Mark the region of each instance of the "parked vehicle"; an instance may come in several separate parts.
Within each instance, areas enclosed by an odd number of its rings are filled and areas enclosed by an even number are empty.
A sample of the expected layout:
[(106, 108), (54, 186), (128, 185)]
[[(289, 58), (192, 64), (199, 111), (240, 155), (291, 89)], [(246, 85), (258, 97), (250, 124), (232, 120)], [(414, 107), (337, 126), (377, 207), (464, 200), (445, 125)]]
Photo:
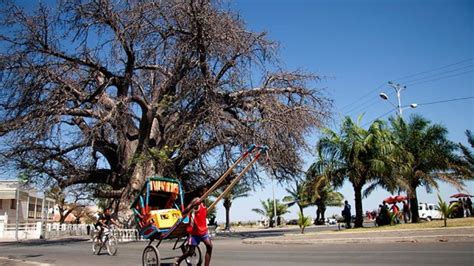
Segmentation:
[(442, 219), (442, 214), (436, 204), (430, 203), (419, 203), (418, 208), (419, 206), (419, 215), (420, 219), (424, 219), (425, 220), (430, 221), (434, 219)]

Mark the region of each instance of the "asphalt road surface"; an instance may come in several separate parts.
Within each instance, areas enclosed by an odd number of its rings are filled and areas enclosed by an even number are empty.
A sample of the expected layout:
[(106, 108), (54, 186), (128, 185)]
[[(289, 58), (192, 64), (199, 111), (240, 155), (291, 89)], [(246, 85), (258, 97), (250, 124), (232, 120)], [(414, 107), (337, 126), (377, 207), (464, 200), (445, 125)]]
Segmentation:
[[(214, 240), (214, 249), (211, 265), (231, 266), (236, 265), (253, 266), (274, 265), (278, 266), (299, 265), (419, 265), (474, 265), (474, 242), (466, 242), (415, 243), (377, 244), (337, 244), (315, 245), (249, 245), (240, 243), (242, 237), (235, 236), (231, 237), (220, 237)], [(141, 265), (141, 253), (148, 242), (120, 243), (117, 256), (108, 256), (103, 252), (100, 256), (92, 255), (90, 242), (86, 241), (76, 242), (35, 245), (6, 245), (0, 246), (0, 265), (42, 265), (64, 265), (68, 266), (85, 265)], [(179, 251), (172, 251), (172, 243), (163, 242), (159, 249), (162, 258), (178, 256)], [(169, 266), (173, 259), (162, 261), (162, 266)], [(20, 261), (37, 262), (37, 264), (29, 264)], [(7, 258), (15, 259), (16, 261), (5, 259)], [(204, 253), (206, 248), (202, 247)]]

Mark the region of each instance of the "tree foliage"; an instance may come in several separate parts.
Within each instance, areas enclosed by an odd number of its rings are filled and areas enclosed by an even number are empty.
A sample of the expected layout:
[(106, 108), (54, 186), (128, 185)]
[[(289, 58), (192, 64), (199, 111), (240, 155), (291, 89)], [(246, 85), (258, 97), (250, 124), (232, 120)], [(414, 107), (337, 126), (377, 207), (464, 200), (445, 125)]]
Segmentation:
[(358, 122), (354, 122), (350, 117), (346, 117), (343, 122), (339, 133), (328, 129), (324, 131), (325, 135), (317, 144), (318, 154), (323, 155), (318, 159), (330, 161), (321, 163), (321, 167), (326, 167), (325, 172), (335, 186), (340, 187), (346, 179), (352, 184), (355, 195), (355, 205), (356, 214), (355, 227), (362, 227), (363, 219), (362, 196), (362, 190), (364, 186), (374, 183), (389, 186), (394, 182), (391, 174), (393, 165), (389, 158), (389, 155), (393, 149), (390, 133), (383, 122), (379, 120), (374, 121), (367, 130), (363, 128), (359, 125), (361, 117)]
[[(244, 183), (238, 183), (223, 199), (223, 205), (225, 209), (226, 215), (226, 222), (224, 230), (230, 230), (231, 225), (230, 216), (230, 210), (235, 199), (247, 197), (251, 194), (248, 193), (252, 190), (249, 186)], [(220, 191), (216, 196), (220, 196), (218, 195), (224, 191)]]
[[(298, 173), (301, 164), (300, 149), (306, 147), (305, 135), (321, 125), (328, 116), (330, 103), (314, 85), (317, 75), (300, 71), (286, 71), (277, 64), (277, 46), (262, 32), (249, 31), (240, 17), (214, 1), (206, 0), (184, 1), (156, 1), (64, 0), (53, 6), (42, 5), (30, 12), (14, 4), (4, 2), (1, 6), (1, 27), (9, 30), (0, 32), (0, 66), (3, 76), (0, 86), (2, 96), (0, 100), (0, 134), (3, 143), (1, 153), (5, 165), (34, 172), (37, 178), (52, 178), (62, 188), (77, 184), (97, 184), (97, 193), (105, 197), (126, 198), (140, 187), (145, 177), (152, 174), (178, 177), (187, 189), (212, 182), (250, 143), (264, 143), (270, 147), (270, 164), (264, 165), (266, 171), (283, 180)], [(250, 174), (250, 181), (258, 181), (255, 168)]]
[(304, 214), (303, 210), (311, 204), (311, 199), (309, 195), (306, 190), (306, 184), (304, 181), (297, 179), (295, 182), (295, 186), (293, 187), (287, 188), (285, 189), (288, 194), (289, 192), (289, 195), (284, 197), (282, 200), (283, 202), (287, 203), (289, 207), (290, 207), (295, 204), (298, 206), (300, 212)]
[(54, 186), (46, 192), (46, 196), (54, 200), (58, 207), (59, 213), (59, 223), (64, 223), (68, 216), (72, 213), (78, 219), (82, 217), (87, 215), (86, 207), (88, 202), (90, 202), (90, 194), (82, 187), (63, 189), (58, 186)]
[(297, 223), (299, 227), (301, 230), (301, 234), (304, 234), (304, 231), (307, 226), (311, 225), (311, 218), (308, 216), (304, 216), (302, 212), (300, 212), (302, 211), (298, 212), (298, 219)]
[[(474, 153), (467, 147), (460, 143), (458, 145), (461, 150), (463, 156), (462, 160), (466, 166), (465, 169), (468, 170), (463, 173), (463, 174), (467, 176), (474, 177)], [(470, 130), (466, 130), (465, 133), (467, 137), (467, 139), (471, 149), (474, 149), (474, 136)]]
[(306, 191), (311, 203), (317, 207), (315, 223), (318, 224), (324, 224), (325, 220), (325, 212), (327, 207), (330, 206), (338, 207), (343, 206), (344, 196), (339, 192), (335, 191), (332, 183), (334, 171), (334, 164), (339, 162), (328, 158), (325, 158), (323, 154), (318, 153), (318, 158), (309, 168), (306, 173)]
[[(265, 201), (260, 201), (262, 206), (262, 208), (254, 208), (251, 210), (265, 217), (269, 218), (270, 226), (271, 227), (273, 227), (274, 223), (275, 214), (275, 210), (274, 206), (275, 206), (273, 199), (268, 199)], [(288, 206), (287, 204), (283, 204), (277, 199), (275, 200), (276, 206), (276, 216), (277, 218), (281, 218), (281, 216), (289, 212), (288, 210)]]
[(444, 222), (444, 227), (447, 227), (447, 220), (455, 210), (459, 207), (459, 203), (457, 202), (450, 204), (446, 203), (441, 197), (438, 193), (438, 203), (437, 207), (438, 207), (442, 215)]
[(397, 156), (395, 156), (397, 166), (394, 170), (394, 174), (397, 179), (401, 181), (407, 191), (410, 202), (410, 209), (412, 213), (412, 222), (419, 222), (418, 203), (416, 188), (424, 186), (429, 193), (434, 188), (438, 189), (438, 181), (444, 181), (461, 190), (464, 186), (464, 181), (466, 177), (458, 173), (464, 171), (465, 165), (456, 153), (457, 146), (447, 138), (448, 131), (444, 126), (437, 124), (433, 124), (428, 120), (418, 115), (412, 115), (408, 122), (399, 117), (390, 119), (391, 125), (391, 130), (395, 140), (397, 149)]

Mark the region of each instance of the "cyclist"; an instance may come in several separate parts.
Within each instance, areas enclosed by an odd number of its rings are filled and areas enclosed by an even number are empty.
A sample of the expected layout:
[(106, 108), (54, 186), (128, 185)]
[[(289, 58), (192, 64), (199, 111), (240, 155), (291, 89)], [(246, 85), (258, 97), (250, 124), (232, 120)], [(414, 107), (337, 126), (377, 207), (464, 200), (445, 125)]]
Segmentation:
[(102, 236), (104, 229), (105, 228), (109, 228), (110, 224), (113, 224), (117, 226), (118, 228), (119, 224), (111, 217), (111, 208), (105, 208), (103, 212), (104, 213), (100, 213), (97, 221), (95, 225), (94, 225), (97, 231), (98, 229), (98, 237), (99, 241), (102, 241)]

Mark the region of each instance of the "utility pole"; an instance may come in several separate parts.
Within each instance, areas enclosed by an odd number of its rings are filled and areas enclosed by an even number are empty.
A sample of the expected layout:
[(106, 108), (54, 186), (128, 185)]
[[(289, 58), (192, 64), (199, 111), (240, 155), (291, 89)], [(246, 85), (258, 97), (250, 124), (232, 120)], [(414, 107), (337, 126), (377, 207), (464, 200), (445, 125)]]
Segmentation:
[(274, 180), (273, 175), (272, 178), (272, 189), (274, 210), (275, 223), (277, 223), (277, 209), (275, 195)]
[(397, 109), (398, 107), (398, 113), (400, 117), (402, 117), (402, 113), (401, 96), (401, 91), (404, 89), (406, 89), (406, 86), (403, 86), (403, 87), (399, 84), (394, 84), (393, 82), (389, 81), (388, 84), (396, 91), (398, 102)]
[(393, 82), (389, 81), (388, 84), (396, 91), (397, 99), (398, 104), (396, 106), (395, 104), (391, 102), (387, 94), (383, 92), (378, 95), (384, 100), (386, 100), (395, 107), (397, 108), (397, 114), (400, 118), (404, 118), (402, 116), (403, 109), (410, 108), (416, 108), (418, 104), (414, 103), (410, 104), (410, 106), (404, 107), (402, 107), (401, 100), (401, 92), (402, 90), (407, 88), (406, 86), (402, 86), (399, 84), (394, 84)]
[(16, 241), (20, 240), (19, 239), (18, 236), (19, 218), (19, 209), (20, 191), (20, 185), (21, 183), (19, 179), (17, 184), (16, 203), (16, 213), (15, 236)]

